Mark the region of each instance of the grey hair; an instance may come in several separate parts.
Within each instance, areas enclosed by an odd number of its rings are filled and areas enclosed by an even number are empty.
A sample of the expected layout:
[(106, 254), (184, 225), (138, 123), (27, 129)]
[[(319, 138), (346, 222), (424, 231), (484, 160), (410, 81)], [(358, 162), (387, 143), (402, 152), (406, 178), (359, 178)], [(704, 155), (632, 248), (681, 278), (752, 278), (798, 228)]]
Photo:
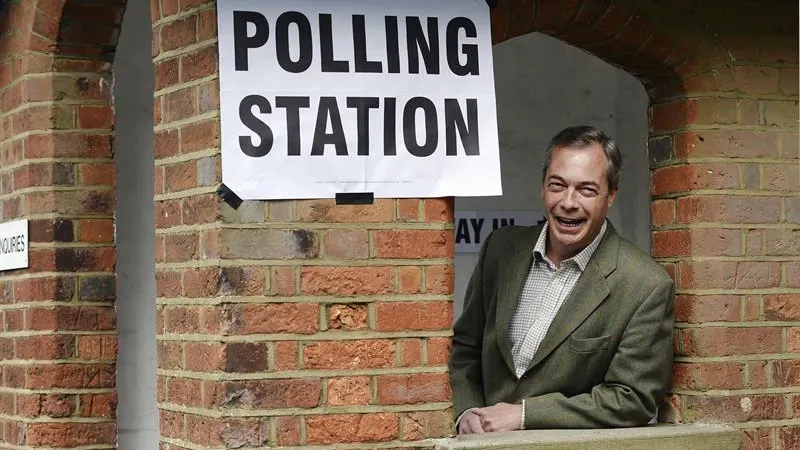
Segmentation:
[(607, 171), (606, 169), (607, 181), (610, 192), (616, 191), (619, 187), (621, 173), (623, 163), (621, 154), (615, 142), (600, 130), (591, 126), (574, 126), (562, 130), (551, 140), (546, 149), (542, 173), (542, 180), (545, 181), (549, 168), (554, 150), (559, 147), (570, 147), (585, 148), (590, 146), (595, 143), (600, 145), (607, 159)]

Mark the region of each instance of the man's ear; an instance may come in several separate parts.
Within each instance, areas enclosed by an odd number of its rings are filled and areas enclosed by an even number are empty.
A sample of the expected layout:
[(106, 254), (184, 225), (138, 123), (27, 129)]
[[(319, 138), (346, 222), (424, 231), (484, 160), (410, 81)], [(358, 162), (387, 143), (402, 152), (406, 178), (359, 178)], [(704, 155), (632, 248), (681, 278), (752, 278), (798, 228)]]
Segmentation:
[(609, 194), (607, 202), (608, 202), (608, 208), (610, 208), (613, 204), (615, 200), (617, 194), (617, 190), (614, 190), (609, 193)]

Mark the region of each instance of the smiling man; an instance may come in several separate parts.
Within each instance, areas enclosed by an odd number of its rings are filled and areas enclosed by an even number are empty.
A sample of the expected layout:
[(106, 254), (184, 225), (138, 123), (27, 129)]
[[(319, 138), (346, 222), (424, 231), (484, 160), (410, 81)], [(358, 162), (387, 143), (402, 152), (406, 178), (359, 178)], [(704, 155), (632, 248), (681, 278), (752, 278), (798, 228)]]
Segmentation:
[(662, 267), (628, 241), (620, 237), (606, 217), (618, 191), (622, 159), (616, 144), (597, 128), (583, 126), (564, 129), (554, 137), (547, 148), (543, 172), (542, 196), (548, 222), (537, 227), (508, 227), (495, 230), (484, 244), (466, 293), (464, 311), (455, 325), (449, 366), (458, 434), (545, 428), (593, 428), (643, 426), (653, 419), (669, 382), (672, 365), (674, 284)]

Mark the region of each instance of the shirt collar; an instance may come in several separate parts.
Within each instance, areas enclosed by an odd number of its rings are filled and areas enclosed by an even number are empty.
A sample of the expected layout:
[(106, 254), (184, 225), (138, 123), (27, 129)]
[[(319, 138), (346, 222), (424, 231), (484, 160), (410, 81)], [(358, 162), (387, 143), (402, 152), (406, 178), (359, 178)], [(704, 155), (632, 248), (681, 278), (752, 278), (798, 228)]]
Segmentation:
[[(580, 252), (574, 256), (563, 261), (566, 262), (573, 261), (577, 264), (581, 271), (584, 271), (589, 261), (599, 245), (607, 229), (607, 220), (604, 220), (603, 224), (598, 234), (592, 242)], [(546, 221), (533, 250), (534, 258), (539, 257), (548, 260), (546, 256), (546, 247), (548, 231), (548, 224)]]

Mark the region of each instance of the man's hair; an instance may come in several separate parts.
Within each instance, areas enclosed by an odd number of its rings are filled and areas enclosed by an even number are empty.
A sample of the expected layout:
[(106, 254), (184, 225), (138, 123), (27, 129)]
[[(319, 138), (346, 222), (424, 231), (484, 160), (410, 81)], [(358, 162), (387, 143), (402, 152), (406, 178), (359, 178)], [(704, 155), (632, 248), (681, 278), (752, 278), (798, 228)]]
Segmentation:
[(546, 179), (554, 150), (559, 147), (569, 147), (586, 148), (596, 143), (600, 145), (607, 159), (607, 167), (606, 171), (607, 181), (610, 192), (616, 191), (619, 186), (622, 167), (622, 156), (615, 142), (601, 131), (595, 127), (589, 126), (577, 126), (566, 128), (558, 133), (550, 142), (546, 148), (542, 174), (542, 182)]

